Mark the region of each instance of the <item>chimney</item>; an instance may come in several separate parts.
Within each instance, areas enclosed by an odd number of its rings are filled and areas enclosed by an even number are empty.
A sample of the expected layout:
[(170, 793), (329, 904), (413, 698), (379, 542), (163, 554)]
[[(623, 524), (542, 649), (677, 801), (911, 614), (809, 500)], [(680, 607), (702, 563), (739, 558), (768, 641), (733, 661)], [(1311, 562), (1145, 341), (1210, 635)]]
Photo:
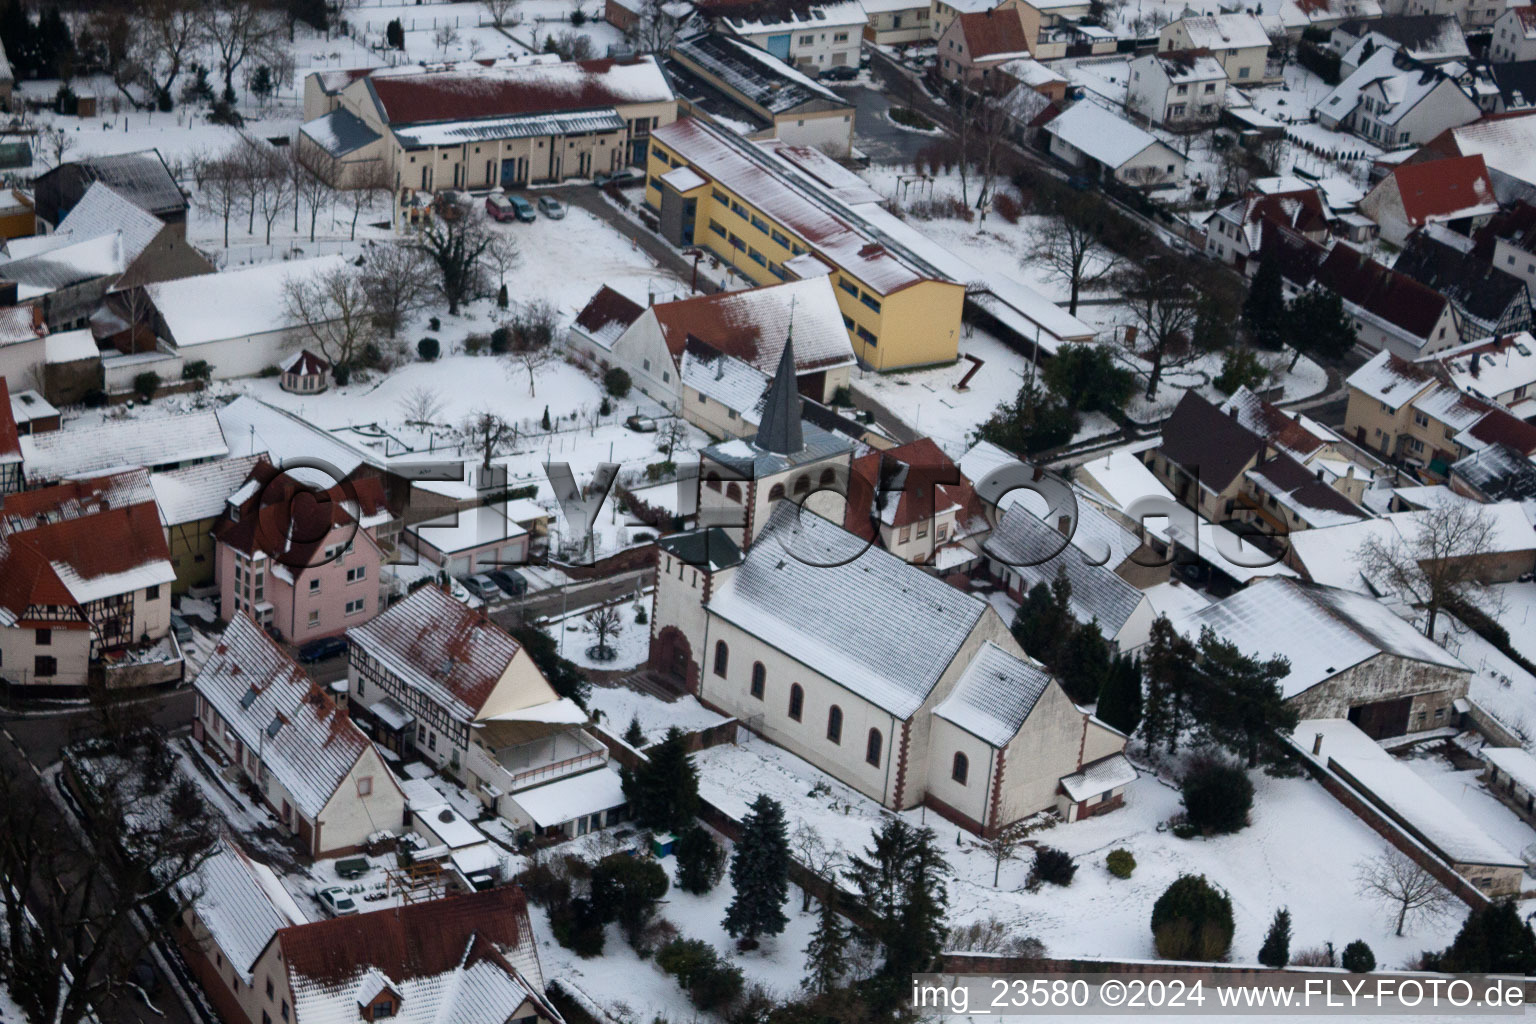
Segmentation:
[(1347, 466), (1346, 473), (1346, 479), (1354, 479), (1355, 469), (1353, 462)]
[(1324, 477), (1324, 469), (1320, 466), (1316, 471), (1316, 477), (1318, 481), (1323, 481)]
[(1069, 537), (1072, 535), (1072, 520), (1070, 516), (1066, 515), (1058, 516), (1057, 525), (1058, 531), (1063, 535)]
[(1472, 358), (1470, 365), (1470, 372), (1473, 377), (1478, 377), (1480, 373), (1480, 368), (1481, 352), (1474, 352)]
[(1312, 748), (1312, 754), (1315, 756), (1320, 755), (1323, 741), (1323, 733), (1319, 731), (1315, 735), (1314, 742)]
[(1238, 414), (1238, 411), (1235, 405), (1229, 405), (1228, 411), (1229, 418), (1236, 419)]

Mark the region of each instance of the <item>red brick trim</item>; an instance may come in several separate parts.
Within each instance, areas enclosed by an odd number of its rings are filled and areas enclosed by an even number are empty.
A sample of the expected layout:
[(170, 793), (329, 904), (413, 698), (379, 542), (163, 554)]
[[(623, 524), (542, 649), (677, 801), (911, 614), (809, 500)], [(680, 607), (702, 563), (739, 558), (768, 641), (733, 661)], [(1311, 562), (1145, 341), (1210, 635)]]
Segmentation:
[(999, 821), (1006, 754), (1005, 750), (997, 750), (991, 789), (991, 796), (988, 814), (988, 822), (983, 834), (989, 836), (1006, 823)]
[(897, 771), (894, 789), (892, 806), (898, 810), (902, 809), (906, 777), (907, 764), (909, 756), (911, 720), (907, 719), (901, 723), (899, 749), (897, 755)]
[(925, 794), (924, 804), (933, 810), (942, 817), (959, 826), (978, 835), (985, 835), (986, 831), (983, 824), (936, 797), (931, 792)]

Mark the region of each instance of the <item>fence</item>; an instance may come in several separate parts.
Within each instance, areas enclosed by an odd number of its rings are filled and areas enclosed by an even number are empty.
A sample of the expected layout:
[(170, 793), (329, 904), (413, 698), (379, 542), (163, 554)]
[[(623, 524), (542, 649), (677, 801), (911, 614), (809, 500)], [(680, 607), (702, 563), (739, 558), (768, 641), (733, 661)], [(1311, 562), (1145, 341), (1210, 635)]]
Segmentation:
[(341, 254), (361, 250), (363, 243), (337, 239), (320, 239), (313, 242), (296, 238), (265, 245), (234, 245), (214, 253), (214, 258), (221, 270), (233, 266), (239, 266), (312, 256)]

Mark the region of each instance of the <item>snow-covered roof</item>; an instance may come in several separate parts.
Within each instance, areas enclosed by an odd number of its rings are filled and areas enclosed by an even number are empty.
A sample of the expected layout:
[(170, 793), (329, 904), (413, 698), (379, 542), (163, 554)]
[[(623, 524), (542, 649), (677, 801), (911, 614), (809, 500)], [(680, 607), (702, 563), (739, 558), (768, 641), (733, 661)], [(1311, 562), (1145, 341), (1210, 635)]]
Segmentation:
[[(278, 467), (297, 459), (320, 459), (343, 477), (350, 475), (368, 460), (365, 450), (353, 446), (332, 434), (285, 410), (279, 409), (248, 395), (243, 395), (217, 410), (217, 419), (230, 443), (229, 455), (237, 456), (266, 453)], [(312, 482), (328, 487), (335, 482), (327, 477)]]
[(899, 718), (908, 718), (919, 708), (985, 612), (985, 602), (949, 586), (907, 562), (813, 514), (799, 515), (790, 503), (780, 502), (738, 569), (710, 596), (708, 610)]
[(786, 62), (751, 44), (722, 34), (706, 32), (673, 44), (672, 55), (696, 65), (750, 101), (774, 113), (784, 112), (817, 100), (842, 106), (848, 103), (834, 92), (802, 73)]
[(787, 340), (793, 335), (796, 374), (807, 374), (852, 365), (856, 359), (830, 279), (822, 277), (743, 290), (688, 298), (651, 307), (669, 349), (679, 361), (690, 338), (749, 364), (759, 372), (770, 376), (776, 371)]
[(179, 349), (217, 341), (243, 338), (296, 328), (302, 322), (288, 312), (285, 290), (290, 280), (317, 280), (323, 273), (346, 265), (346, 258), (338, 255), (258, 264), (213, 275), (201, 275), (146, 285), (146, 292), (165, 323), (168, 339)]
[[(857, 0), (830, 1), (799, 5), (787, 4), (780, 8), (776, 15), (768, 15), (760, 6), (752, 8), (754, 13), (748, 17), (731, 17), (729, 6), (721, 6), (719, 16), (739, 35), (750, 36), (776, 31), (792, 31), (809, 27), (821, 30), (839, 27), (862, 26), (867, 20), (867, 13)], [(713, 13), (707, 4), (699, 4), (708, 13)]]
[(1375, 599), (1352, 591), (1284, 578), (1259, 581), (1214, 604), (1174, 621), (1175, 627), (1195, 640), (1206, 625), (1245, 654), (1263, 659), (1279, 655), (1290, 660), (1290, 671), (1279, 681), (1283, 696), (1290, 699), (1350, 668), (1384, 653), (1458, 673), (1470, 672), (1464, 664)]
[(79, 201), (62, 220), (52, 237), (62, 236), (66, 239), (82, 240), (121, 231), (126, 260), (131, 262), (151, 244), (164, 225), (160, 219), (105, 183), (98, 181), (91, 184)]
[(1163, 144), (1154, 136), (1100, 105), (1089, 100), (1078, 102), (1046, 124), (1046, 130), (1105, 166), (1117, 169), (1150, 147)]
[(208, 410), (172, 415), (144, 416), (123, 420), (109, 420), (90, 427), (72, 427), (24, 436), (21, 441), (27, 476), (33, 480), (53, 480), (87, 475), (125, 466), (153, 467), (222, 457), (229, 453), (218, 415)]
[(230, 841), (220, 841), (216, 852), (204, 861), (183, 887), (188, 894), (196, 896), (195, 913), (215, 945), (248, 986), (253, 984), (253, 968), (275, 933), (282, 928), (307, 923), (307, 918), (270, 868), (252, 860)]
[(247, 455), (192, 465), (149, 475), (150, 481), (163, 525), (177, 525), (215, 518), (223, 513), (230, 498), (250, 477), (252, 468), (261, 456)]
[(33, 298), (86, 281), (102, 278), (115, 278), (123, 273), (128, 263), (122, 232), (114, 231), (103, 235), (76, 240), (72, 236), (61, 246), (38, 254), (0, 263), (0, 276), (18, 283), (18, 295), (22, 300)]
[(1382, 8), (1378, 0), (1284, 0), (1280, 7), (1278, 16), (1287, 28), (1303, 28), (1314, 23), (1333, 21), (1345, 18), (1374, 18), (1382, 15)]
[(450, 513), (406, 527), (407, 531), (443, 553), (451, 554), (516, 540), (528, 532), (511, 516), (504, 502)]
[(1461, 390), (1491, 401), (1524, 386), (1536, 385), (1536, 339), (1528, 331), (1496, 338), (1487, 338), (1437, 353), (1432, 358), (1440, 363), (1448, 372), (1454, 384)]
[(1165, 51), (1160, 53), (1147, 54), (1137, 58), (1132, 64), (1144, 61), (1158, 64), (1171, 83), (1189, 83), (1222, 80), (1226, 78), (1226, 71), (1218, 60), (1209, 54), (1192, 51)]
[(382, 137), (354, 113), (344, 107), (339, 107), (324, 115), (304, 123), (300, 128), (301, 134), (310, 139), (331, 157), (340, 157), (363, 148)]
[(1480, 752), (1481, 758), (1512, 779), (1516, 785), (1530, 793), (1536, 793), (1536, 758), (1522, 748), (1484, 746)]
[(1089, 764), (1079, 771), (1061, 778), (1060, 785), (1071, 800), (1079, 803), (1134, 782), (1140, 775), (1124, 754), (1116, 753)]
[[(1389, 753), (1357, 727), (1345, 719), (1314, 719), (1299, 721), (1293, 733), (1297, 744), (1310, 759), (1343, 772), (1346, 782), (1363, 789), (1366, 798), (1388, 809), (1415, 837), (1455, 864), (1523, 867), (1522, 862), (1426, 780)], [(1310, 753), (1316, 734), (1322, 734), (1322, 747), (1316, 755)]]
[(619, 806), (626, 803), (619, 774), (607, 765), (598, 769), (564, 778), (545, 785), (513, 793), (507, 798), (523, 810), (540, 829), (561, 825), (571, 820)]
[(1536, 167), (1529, 155), (1536, 150), (1536, 111), (1519, 111), (1496, 116), (1486, 116), (1474, 122), (1450, 129), (1448, 133), (1455, 152), (1461, 155), (1481, 155), (1489, 169), (1528, 184), (1536, 184)]
[[(1444, 83), (1455, 89), (1454, 83), (1437, 69), (1414, 63), (1410, 66), (1403, 66), (1398, 62), (1409, 60), (1399, 56), (1398, 51), (1384, 47), (1376, 50), (1351, 74), (1318, 103), (1315, 109), (1335, 121), (1341, 121), (1354, 111), (1368, 93), (1383, 105), (1372, 114), (1373, 119), (1387, 125), (1393, 125)], [(1467, 104), (1475, 112), (1475, 105), (1468, 99)]]
[[(256, 752), (264, 768), (280, 783), (300, 812), (312, 821), (326, 807), (363, 755), (373, 747), (367, 736), (248, 615), (235, 614), (193, 682), (198, 693), (218, 714), (248, 751)], [(379, 821), (378, 828), (390, 827), (395, 823)], [(366, 808), (367, 796), (355, 798)]]
[(92, 333), (88, 328), (49, 334), (45, 339), (45, 361), (50, 364), (57, 364), (88, 360), (98, 358), (100, 353)]
[(1253, 47), (1270, 47), (1270, 39), (1259, 19), (1251, 14), (1223, 14), (1214, 16), (1186, 17), (1164, 29), (1162, 34), (1167, 35), (1171, 29), (1181, 26), (1189, 41), (1190, 48), (1205, 49), (1218, 52)]
[(1382, 349), (1347, 378), (1347, 385), (1396, 410), (1426, 390), (1437, 385), (1435, 378), (1428, 370)]
[(1066, 78), (1039, 61), (1031, 58), (1019, 58), (1002, 63), (997, 70), (1014, 78), (1022, 85), (1034, 89), (1047, 85), (1067, 82)]
[(690, 343), (685, 350), (679, 371), (681, 384), (686, 389), (700, 393), (743, 416), (751, 423), (760, 422), (761, 410), (770, 382), (769, 376), (743, 361), (710, 349), (703, 345)]
[[(59, 416), (59, 410), (45, 399), (37, 390), (23, 389), (10, 394), (8, 402), (14, 425), (27, 424), (40, 419), (48, 419)], [(19, 438), (3, 426), (3, 414), (0, 414), (0, 461), (5, 461), (5, 456), (14, 455), (17, 462), (20, 458)], [(8, 391), (0, 380), (0, 400)]]
[(612, 109), (572, 112), (529, 113), (495, 118), (467, 119), (397, 127), (392, 130), (400, 144), (407, 148), (451, 146), (479, 140), (500, 140), (600, 133), (623, 131), (627, 126), (625, 119)]
[(1051, 677), (1043, 667), (1027, 659), (1015, 655), (988, 640), (976, 652), (948, 696), (935, 707), (934, 713), (996, 748), (1003, 748), (1016, 735), (1039, 699), (1050, 685)]

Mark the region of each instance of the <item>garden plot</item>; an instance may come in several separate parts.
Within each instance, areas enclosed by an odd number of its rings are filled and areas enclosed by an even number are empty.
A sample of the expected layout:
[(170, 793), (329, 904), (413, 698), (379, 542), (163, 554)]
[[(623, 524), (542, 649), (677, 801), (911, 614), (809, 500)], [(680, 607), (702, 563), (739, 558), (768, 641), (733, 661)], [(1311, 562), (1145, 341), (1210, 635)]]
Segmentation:
[[(618, 635), (608, 637), (608, 645), (615, 654), (611, 660), (598, 660), (590, 651), (596, 644), (596, 634), (587, 619), (588, 614), (604, 606), (600, 605), (578, 609), (544, 621), (539, 624), (555, 637), (560, 646), (561, 655), (583, 668), (606, 671), (632, 669), (644, 664), (649, 654), (650, 626), (635, 622), (636, 608), (644, 607), (649, 615), (650, 597), (645, 597), (642, 602), (622, 601), (612, 605), (617, 613), (620, 625)], [(614, 727), (621, 729), (628, 723), (628, 718)]]

